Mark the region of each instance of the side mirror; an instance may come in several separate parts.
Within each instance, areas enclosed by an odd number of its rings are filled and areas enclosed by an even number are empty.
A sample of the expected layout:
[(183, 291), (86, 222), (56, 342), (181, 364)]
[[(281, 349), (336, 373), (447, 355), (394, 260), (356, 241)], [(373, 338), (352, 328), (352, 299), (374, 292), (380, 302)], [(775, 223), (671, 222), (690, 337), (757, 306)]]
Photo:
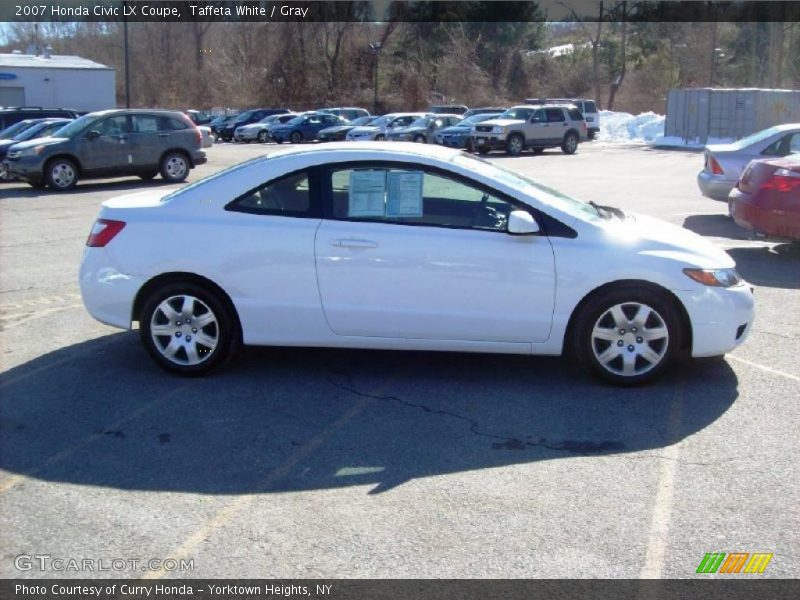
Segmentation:
[(91, 130), (85, 135), (86, 139), (93, 140), (97, 138), (101, 135), (99, 131), (95, 130)]
[(540, 230), (536, 221), (528, 212), (520, 210), (515, 210), (510, 213), (508, 220), (507, 232), (512, 235), (532, 235), (538, 233)]

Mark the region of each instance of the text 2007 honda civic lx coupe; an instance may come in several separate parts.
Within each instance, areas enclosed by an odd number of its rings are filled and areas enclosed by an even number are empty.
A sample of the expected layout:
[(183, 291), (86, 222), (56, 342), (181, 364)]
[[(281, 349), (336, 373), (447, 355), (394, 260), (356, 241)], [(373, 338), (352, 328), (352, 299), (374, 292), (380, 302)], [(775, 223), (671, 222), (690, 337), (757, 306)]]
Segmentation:
[(753, 318), (753, 297), (727, 254), (693, 233), (655, 219), (569, 198), (536, 182), (454, 149), (408, 143), (334, 143), (319, 147), (293, 147), (236, 166), (167, 195), (154, 190), (105, 201), (90, 234), (79, 275), (84, 305), (97, 320), (124, 329), (138, 322), (143, 343), (156, 364), (185, 376), (207, 373), (232, 354), (240, 344), (486, 352), (555, 355), (570, 350), (595, 374), (617, 384), (634, 384), (653, 379), (681, 355), (700, 357), (723, 355), (746, 340)]

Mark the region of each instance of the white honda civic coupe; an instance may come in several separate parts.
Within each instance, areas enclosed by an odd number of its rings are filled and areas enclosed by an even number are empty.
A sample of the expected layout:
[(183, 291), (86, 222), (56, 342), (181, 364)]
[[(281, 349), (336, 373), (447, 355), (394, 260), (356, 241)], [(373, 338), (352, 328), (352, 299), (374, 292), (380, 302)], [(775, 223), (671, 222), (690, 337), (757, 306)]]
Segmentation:
[(105, 202), (89, 236), (79, 274), (84, 306), (98, 321), (129, 330), (138, 321), (142, 342), (157, 364), (181, 375), (200, 375), (218, 366), (242, 344), (574, 355), (595, 374), (617, 384), (634, 384), (653, 379), (680, 356), (721, 356), (746, 340), (753, 318), (753, 296), (728, 255), (694, 233), (656, 219), (574, 199), (499, 166), (453, 149), (409, 143), (333, 143), (322, 146), (292, 147), (233, 167), (168, 194), (157, 190), (127, 195)]

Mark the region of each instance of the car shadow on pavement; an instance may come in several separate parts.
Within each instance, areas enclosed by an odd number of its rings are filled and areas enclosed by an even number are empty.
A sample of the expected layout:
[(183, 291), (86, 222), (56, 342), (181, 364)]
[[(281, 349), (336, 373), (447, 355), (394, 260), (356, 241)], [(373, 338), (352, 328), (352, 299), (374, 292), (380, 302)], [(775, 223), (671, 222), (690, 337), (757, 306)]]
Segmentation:
[[(0, 186), (0, 200), (11, 198), (53, 198), (66, 197), (103, 191), (123, 192), (162, 188), (169, 192), (168, 186), (172, 185), (157, 176), (151, 180), (143, 180), (139, 178), (128, 178), (110, 181), (106, 180), (88, 180), (79, 182), (77, 186), (71, 190), (56, 192), (48, 188), (35, 188), (25, 184), (11, 183)], [(184, 184), (191, 183), (191, 179), (187, 179)]]
[(273, 493), (367, 485), (370, 493), (381, 492), (415, 479), (561, 458), (603, 456), (640, 459), (642, 451), (652, 454), (707, 427), (728, 410), (738, 395), (736, 375), (724, 360), (696, 361), (681, 366), (654, 385), (623, 390), (596, 382), (562, 359), (505, 355), (272, 348), (246, 350), (225, 369), (208, 378), (179, 378), (162, 372), (149, 361), (135, 333), (123, 332), (63, 348), (6, 371), (0, 378), (2, 417), (0, 424), (0, 467), (10, 474), (0, 481), (0, 489), (31, 479), (119, 489), (224, 494)]
[(738, 240), (746, 240), (750, 239), (750, 233), (736, 224), (733, 219), (726, 215), (718, 214), (701, 214), (686, 217), (683, 223), (683, 227), (702, 236), (720, 237)]
[(758, 286), (791, 289), (800, 289), (800, 244), (783, 243), (770, 247), (740, 247), (728, 249), (728, 254), (735, 260), (738, 270), (747, 281)]

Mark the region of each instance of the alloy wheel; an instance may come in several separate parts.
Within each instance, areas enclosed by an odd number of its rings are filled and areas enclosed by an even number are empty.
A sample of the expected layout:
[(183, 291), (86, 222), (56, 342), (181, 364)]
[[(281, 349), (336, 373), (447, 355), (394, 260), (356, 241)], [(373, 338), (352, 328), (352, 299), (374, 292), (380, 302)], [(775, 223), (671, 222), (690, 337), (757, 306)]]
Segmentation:
[(219, 343), (219, 326), (217, 317), (207, 304), (195, 296), (186, 294), (171, 296), (162, 301), (153, 312), (150, 324), (150, 333), (155, 347), (164, 358), (177, 365), (197, 365), (207, 360), (213, 353)]

